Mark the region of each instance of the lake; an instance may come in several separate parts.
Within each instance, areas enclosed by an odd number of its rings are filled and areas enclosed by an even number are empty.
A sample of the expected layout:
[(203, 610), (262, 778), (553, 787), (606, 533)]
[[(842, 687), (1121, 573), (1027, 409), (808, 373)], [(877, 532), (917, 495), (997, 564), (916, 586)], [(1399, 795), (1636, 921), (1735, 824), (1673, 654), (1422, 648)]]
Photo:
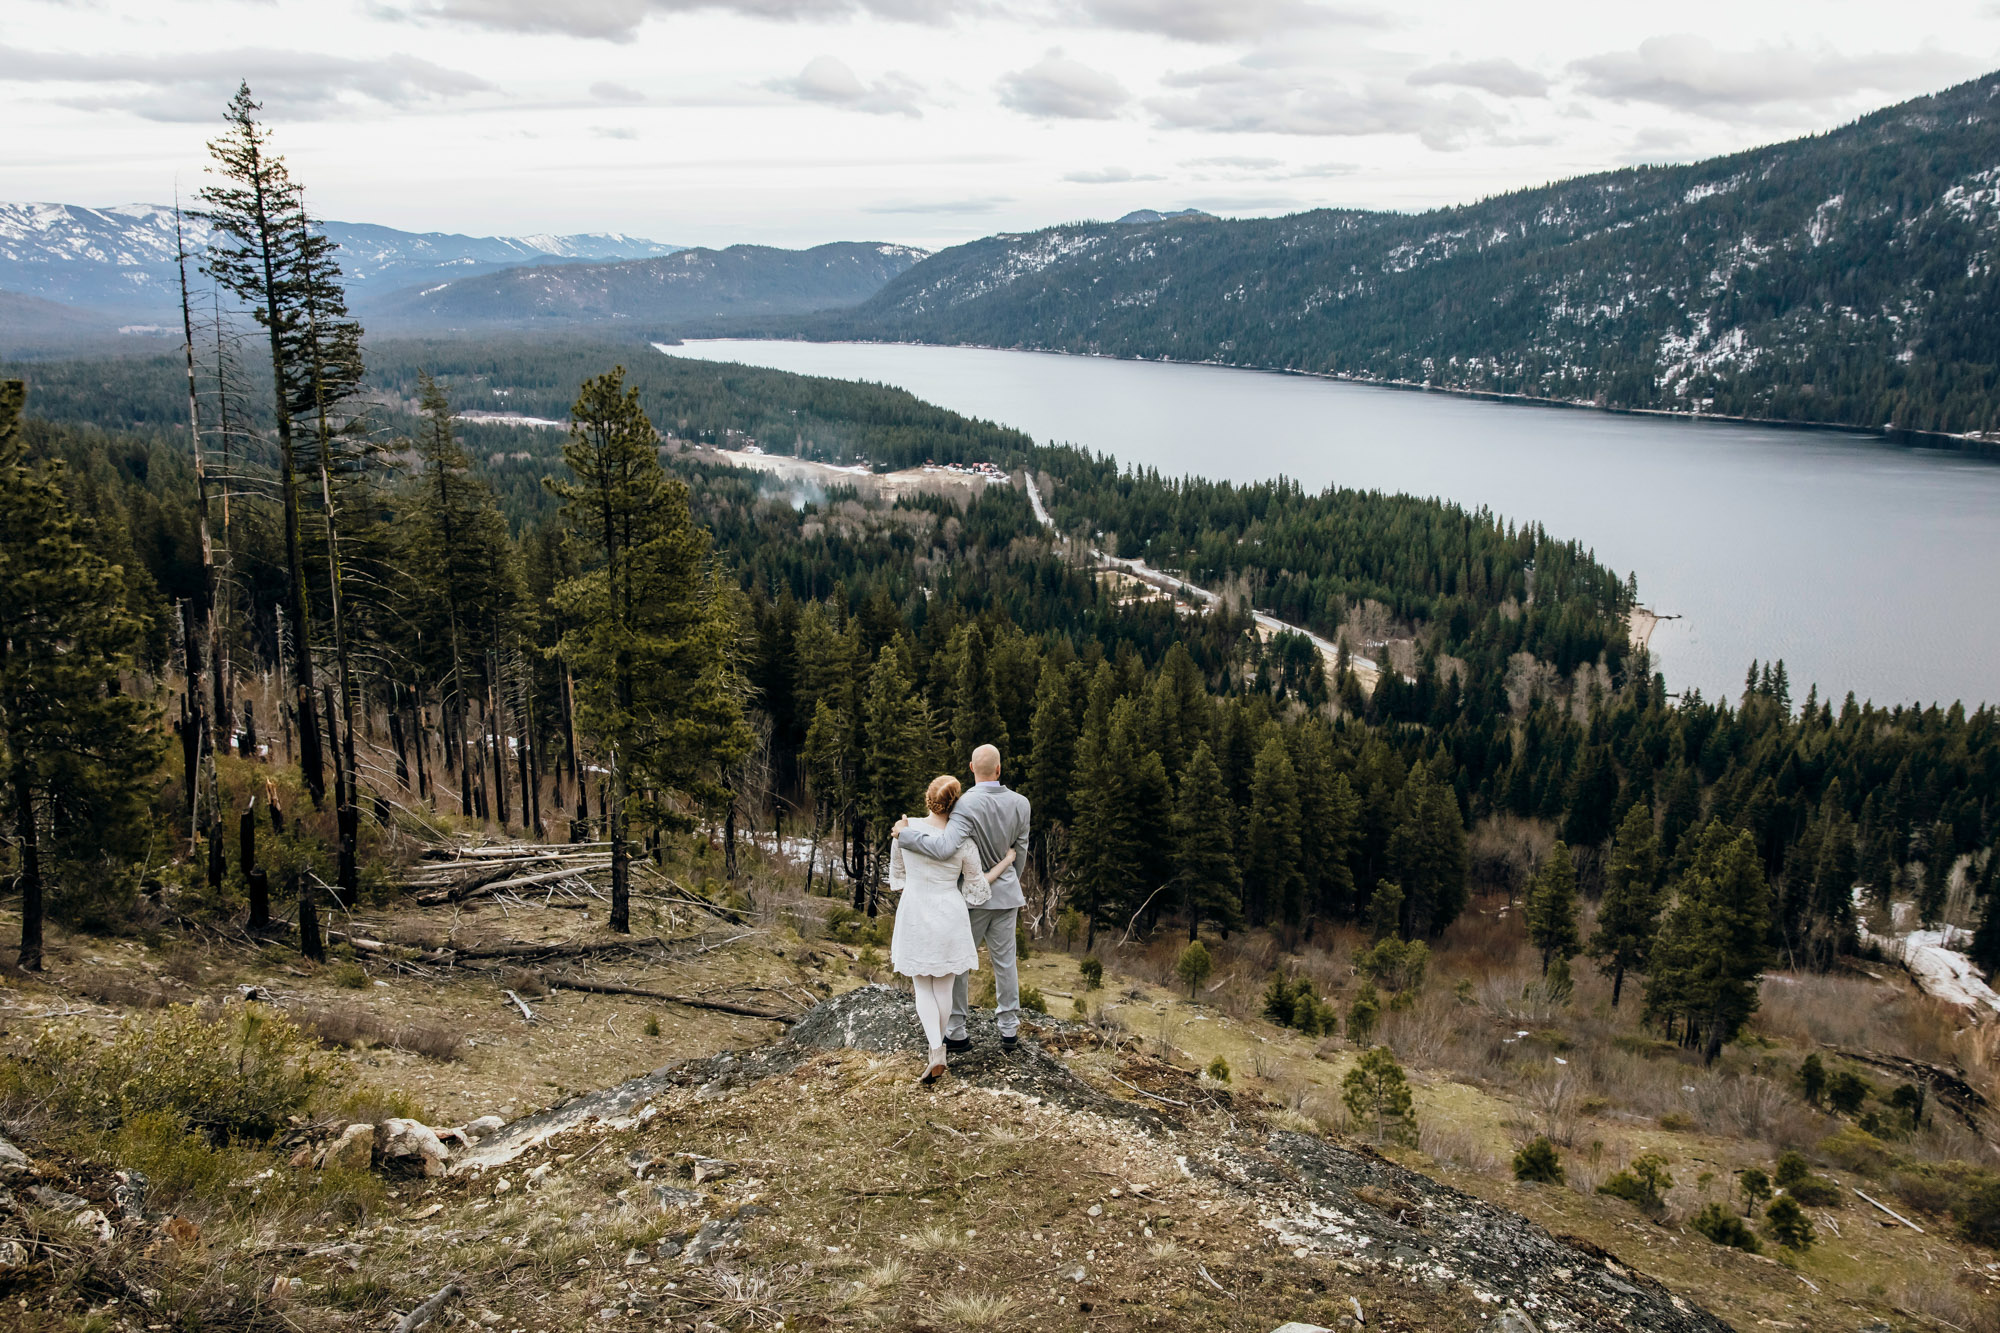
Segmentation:
[(1848, 691), (1877, 702), (2000, 701), (2000, 463), (1951, 452), (1900, 447), (1864, 434), (1632, 416), (1385, 389), (1300, 376), (1213, 367), (967, 348), (771, 341), (697, 341), (673, 354), (900, 386), (933, 403), (1024, 430), (1040, 441), (1073, 443), (1170, 474), (1251, 482), (1285, 475), (1313, 488), (1336, 485), (1440, 497), (1582, 541), (1610, 568), (1636, 574), (1643, 604), (1671, 619), (1653, 637), (1654, 660), (1671, 685), (1735, 697), (1751, 660), (1784, 659), (1798, 699), (1813, 681), (1837, 702)]

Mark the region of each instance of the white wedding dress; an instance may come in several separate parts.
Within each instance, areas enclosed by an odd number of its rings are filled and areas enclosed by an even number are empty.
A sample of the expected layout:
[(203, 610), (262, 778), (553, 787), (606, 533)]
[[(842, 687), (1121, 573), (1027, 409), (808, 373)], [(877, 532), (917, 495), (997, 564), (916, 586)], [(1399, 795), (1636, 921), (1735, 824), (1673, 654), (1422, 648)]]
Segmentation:
[(890, 957), (895, 972), (911, 977), (944, 977), (972, 971), (978, 967), (977, 949), (972, 936), (967, 907), (959, 888), (960, 881), (984, 878), (976, 848), (968, 836), (953, 859), (944, 862), (904, 848), (892, 839), (889, 885), (902, 893), (896, 911)]

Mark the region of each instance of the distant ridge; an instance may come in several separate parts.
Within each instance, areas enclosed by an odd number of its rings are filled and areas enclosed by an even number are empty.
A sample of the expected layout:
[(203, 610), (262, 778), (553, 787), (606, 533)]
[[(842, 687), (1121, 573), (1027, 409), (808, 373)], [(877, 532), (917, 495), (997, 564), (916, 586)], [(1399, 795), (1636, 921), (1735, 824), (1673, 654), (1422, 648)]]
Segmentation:
[(673, 325), (749, 316), (793, 315), (856, 306), (927, 255), (922, 249), (879, 242), (842, 242), (796, 251), (744, 244), (723, 249), (689, 248), (664, 257), (617, 263), (518, 267), (404, 292), (378, 309), (375, 326), (422, 329), (619, 325), (663, 332)]
[(1147, 209), (1134, 210), (1116, 219), (1114, 225), (1131, 225), (1155, 223), (1167, 220), (1181, 218), (1193, 218), (1215, 220), (1213, 215), (1194, 208), (1189, 208), (1173, 211), (1162, 211)]
[[(127, 319), (178, 318), (173, 209), (163, 204), (131, 204), (99, 209), (66, 204), (0, 204), (0, 288)], [(616, 260), (670, 255), (683, 247), (635, 237), (602, 233), (516, 237), (474, 237), (444, 233), (414, 233), (374, 224), (327, 222), (325, 233), (339, 245), (339, 259), (352, 301), (363, 314), (376, 296), (403, 288), (530, 263)], [(183, 217), (191, 250), (199, 250), (208, 229), (190, 212)]]
[(1370, 380), (1623, 408), (1813, 422), (2000, 439), (2000, 74), (1874, 113), (1833, 132), (1697, 163), (1612, 171), (1418, 215), (1326, 209), (1279, 218), (1203, 221), (1137, 212), (1118, 220), (991, 236), (937, 253), (852, 312), (768, 328), (771, 334), (976, 344), (1293, 369)]

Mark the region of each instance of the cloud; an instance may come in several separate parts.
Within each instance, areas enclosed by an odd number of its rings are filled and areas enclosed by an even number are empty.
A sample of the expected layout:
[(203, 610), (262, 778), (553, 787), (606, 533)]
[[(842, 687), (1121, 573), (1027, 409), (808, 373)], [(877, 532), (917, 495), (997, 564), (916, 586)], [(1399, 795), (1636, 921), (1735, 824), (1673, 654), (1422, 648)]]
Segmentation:
[(883, 215), (966, 215), (991, 213), (1014, 201), (1009, 196), (986, 196), (950, 201), (926, 201), (894, 202), (865, 206), (860, 210), (865, 213)]
[(1413, 86), (1453, 86), (1477, 89), (1503, 98), (1541, 98), (1547, 95), (1551, 83), (1547, 78), (1508, 59), (1497, 58), (1476, 61), (1439, 63), (1417, 71), (1408, 77), (1407, 82)]
[(636, 105), (645, 103), (648, 97), (642, 92), (614, 82), (601, 81), (591, 85), (589, 92), (591, 96), (601, 102), (620, 105)]
[(1148, 100), (1147, 105), (1163, 128), (1235, 133), (1275, 133), (1293, 135), (1356, 137), (1408, 133), (1435, 150), (1455, 150), (1476, 134), (1490, 133), (1497, 125), (1492, 112), (1464, 93), (1446, 97), (1397, 86), (1370, 86), (1357, 91), (1308, 69), (1283, 68), (1248, 60), (1169, 75), (1163, 82), (1180, 92)]
[(1166, 178), (1156, 174), (1136, 174), (1126, 167), (1109, 166), (1100, 169), (1074, 171), (1064, 174), (1061, 179), (1067, 182), (1086, 184), (1117, 184), (1158, 181)]
[(1331, 161), (1293, 165), (1275, 157), (1224, 155), (1183, 160), (1180, 167), (1199, 173), (1197, 178), (1210, 178), (1217, 175), (1229, 179), (1253, 178), (1267, 180), (1314, 179), (1349, 175), (1359, 170), (1358, 164)]
[(1039, 63), (1001, 76), (998, 86), (1001, 103), (1009, 108), (1032, 116), (1055, 119), (1111, 119), (1132, 99), (1115, 77), (1067, 58), (1059, 48), (1051, 48)]
[(1379, 26), (1387, 20), (1379, 11), (1358, 6), (1331, 5), (1312, 0), (1073, 0), (1072, 10), (1085, 21), (1102, 27), (1161, 35), (1193, 43), (1218, 43), (1255, 40), (1328, 24)]
[(1576, 61), (1569, 68), (1581, 77), (1583, 92), (1613, 101), (1648, 103), (1722, 119), (1785, 105), (1800, 109), (1834, 104), (1863, 89), (1895, 93), (1933, 88), (1979, 66), (1974, 59), (1932, 48), (1903, 53), (1890, 52), (1850, 57), (1826, 47), (1809, 50), (1786, 44), (1739, 52), (1720, 50), (1706, 38), (1692, 33), (1649, 37), (1631, 51), (1609, 52)]
[(247, 80), (271, 116), (297, 120), (322, 118), (352, 107), (355, 98), (403, 110), (465, 94), (491, 90), (492, 85), (476, 76), (403, 54), (362, 61), (316, 53), (247, 48), (188, 56), (86, 56), (0, 47), (0, 82), (36, 82), (90, 85), (104, 91), (55, 99), (84, 110), (122, 110), (148, 119), (173, 122), (218, 120), (240, 81)]
[(559, 34), (590, 39), (632, 41), (648, 17), (714, 10), (755, 19), (794, 22), (824, 21), (864, 16), (911, 22), (934, 23), (948, 20), (957, 10), (974, 8), (980, 0), (826, 0), (399, 0), (387, 0), (377, 6), (377, 13), (397, 18), (440, 19), (497, 31)]
[(634, 128), (626, 127), (593, 126), (590, 132), (595, 137), (604, 139), (625, 140), (633, 140), (639, 138), (638, 133)]
[(918, 117), (922, 114), (916, 101), (922, 89), (908, 78), (892, 72), (873, 84), (864, 83), (849, 66), (832, 56), (821, 55), (810, 61), (798, 75), (791, 78), (770, 81), (766, 86), (774, 90), (805, 101), (873, 114), (889, 114)]

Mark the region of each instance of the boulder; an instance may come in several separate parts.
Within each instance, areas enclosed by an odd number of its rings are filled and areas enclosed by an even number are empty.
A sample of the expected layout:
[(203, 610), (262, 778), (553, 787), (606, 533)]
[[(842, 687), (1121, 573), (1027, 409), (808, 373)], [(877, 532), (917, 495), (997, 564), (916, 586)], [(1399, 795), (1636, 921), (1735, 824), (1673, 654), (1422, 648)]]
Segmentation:
[(1509, 1306), (1499, 1315), (1495, 1325), (1496, 1333), (1539, 1333), (1538, 1327), (1528, 1315), (1517, 1307)]
[(353, 1170), (366, 1170), (372, 1165), (377, 1131), (375, 1125), (368, 1123), (350, 1123), (343, 1131), (340, 1136), (326, 1147), (319, 1156), (316, 1165), (323, 1169), (328, 1167)]
[(445, 1174), (448, 1151), (435, 1133), (420, 1122), (405, 1118), (390, 1118), (377, 1131), (376, 1142), (384, 1168), (391, 1171), (435, 1177)]
[(1298, 1322), (1288, 1322), (1273, 1330), (1273, 1333), (1332, 1333), (1332, 1331), (1323, 1326), (1309, 1324)]

